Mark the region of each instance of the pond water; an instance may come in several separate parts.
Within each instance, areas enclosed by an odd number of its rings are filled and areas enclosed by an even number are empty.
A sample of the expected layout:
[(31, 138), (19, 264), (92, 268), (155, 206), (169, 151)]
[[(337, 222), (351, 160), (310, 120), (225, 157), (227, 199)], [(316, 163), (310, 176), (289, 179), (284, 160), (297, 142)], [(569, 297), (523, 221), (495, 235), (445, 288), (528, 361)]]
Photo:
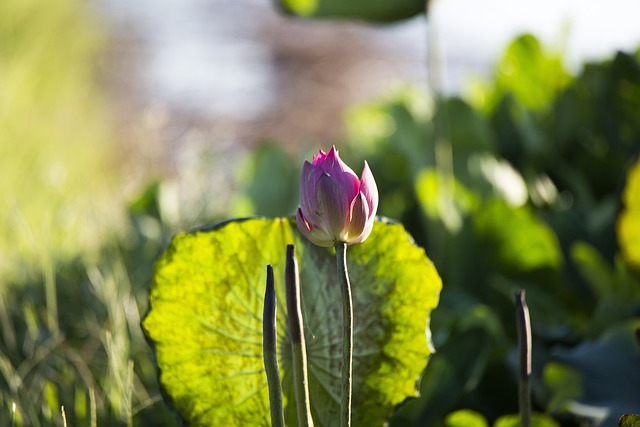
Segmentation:
[[(273, 114), (283, 103), (295, 109), (309, 109), (314, 103), (317, 88), (350, 101), (370, 98), (385, 89), (389, 83), (400, 80), (425, 81), (427, 22), (421, 17), (390, 26), (369, 26), (350, 23), (312, 22), (288, 19), (280, 16), (271, 2), (259, 0), (97, 0), (118, 32), (125, 34), (124, 43), (136, 45), (140, 68), (136, 77), (140, 93), (147, 100), (210, 119), (222, 117), (242, 122), (252, 122)], [(607, 56), (615, 49), (632, 49), (640, 43), (639, 4), (636, 0), (611, 0), (605, 4), (575, 0), (543, 0), (518, 2), (517, 6), (508, 0), (434, 0), (430, 19), (436, 24), (446, 74), (445, 89), (450, 92), (460, 91), (468, 75), (486, 75), (499, 52), (513, 36), (524, 31), (532, 32), (547, 42), (566, 45), (569, 60), (575, 65), (584, 59)], [(339, 109), (344, 103), (328, 106)]]
[(425, 79), (426, 44), (424, 19), (419, 18), (395, 26), (375, 27), (351, 23), (311, 22), (287, 18), (280, 15), (271, 3), (257, 0), (173, 0), (155, 1), (99, 0), (119, 33), (115, 48), (136, 59), (136, 75), (128, 76), (129, 66), (116, 71), (118, 81), (125, 81), (145, 103), (165, 106), (172, 112), (189, 116), (191, 120), (230, 124), (237, 127), (249, 125), (251, 131), (241, 130), (239, 136), (245, 142), (253, 138), (267, 137), (292, 142), (299, 138), (310, 137), (326, 140), (339, 136), (342, 111), (348, 104), (370, 98), (381, 92), (393, 81), (420, 81)]

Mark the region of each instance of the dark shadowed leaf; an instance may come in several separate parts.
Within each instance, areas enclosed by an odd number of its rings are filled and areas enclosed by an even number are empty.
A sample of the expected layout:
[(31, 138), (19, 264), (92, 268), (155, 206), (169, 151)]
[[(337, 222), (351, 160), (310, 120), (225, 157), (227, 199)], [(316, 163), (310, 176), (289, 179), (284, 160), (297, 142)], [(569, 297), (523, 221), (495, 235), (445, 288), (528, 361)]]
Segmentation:
[(621, 326), (613, 327), (603, 334), (601, 338), (595, 341), (588, 341), (570, 349), (556, 351), (555, 355), (558, 362), (570, 366), (572, 370), (582, 375), (582, 382), (583, 392), (578, 398), (568, 403), (568, 410), (582, 416), (596, 415), (603, 419), (602, 427), (615, 426), (620, 415), (637, 410), (640, 396), (640, 344), (636, 336), (640, 324), (637, 320)]

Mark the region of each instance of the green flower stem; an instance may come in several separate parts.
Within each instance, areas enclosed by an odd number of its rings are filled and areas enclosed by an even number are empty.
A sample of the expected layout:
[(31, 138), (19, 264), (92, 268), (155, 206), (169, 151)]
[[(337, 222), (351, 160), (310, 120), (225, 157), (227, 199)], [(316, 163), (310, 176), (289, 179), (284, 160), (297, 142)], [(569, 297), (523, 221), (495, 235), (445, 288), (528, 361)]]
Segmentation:
[(530, 389), (531, 365), (531, 331), (529, 313), (525, 298), (525, 291), (521, 290), (515, 293), (516, 299), (516, 314), (519, 354), (519, 405), (521, 424), (522, 427), (531, 427), (531, 419), (532, 415)]
[(276, 299), (274, 276), (272, 265), (268, 265), (267, 270), (266, 287), (263, 312), (263, 357), (268, 386), (269, 394), (270, 410), (272, 427), (285, 427), (284, 418), (281, 382), (277, 358)]
[(298, 419), (298, 425), (301, 427), (309, 427), (313, 426), (313, 420), (311, 415), (308, 385), (308, 378), (306, 345), (303, 327), (303, 322), (301, 306), (301, 298), (298, 269), (294, 245), (287, 245), (285, 271), (286, 300), (287, 306), (289, 326), (289, 332), (291, 340), (293, 365), (294, 389), (295, 394)]
[(347, 243), (340, 242), (335, 245), (336, 250), (337, 272), (342, 294), (343, 306), (343, 351), (342, 374), (341, 401), (341, 421), (340, 425), (343, 427), (351, 426), (352, 395), (353, 365), (352, 367), (353, 344), (353, 316), (352, 295), (346, 260)]

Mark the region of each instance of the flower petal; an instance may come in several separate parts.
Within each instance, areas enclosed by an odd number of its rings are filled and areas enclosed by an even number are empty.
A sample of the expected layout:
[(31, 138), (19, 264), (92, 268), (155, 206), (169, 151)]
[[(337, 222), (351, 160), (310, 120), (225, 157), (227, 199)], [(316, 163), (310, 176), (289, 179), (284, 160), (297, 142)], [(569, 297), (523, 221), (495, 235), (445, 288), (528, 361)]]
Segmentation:
[(296, 216), (296, 221), (298, 226), (303, 233), (304, 234), (312, 232), (314, 228), (305, 218), (303, 213), (301, 209), (299, 208), (298, 208)]
[(315, 158), (313, 164), (325, 173), (338, 180), (345, 192), (347, 192), (350, 200), (354, 199), (359, 189), (359, 179), (355, 173), (345, 162), (341, 160), (334, 145), (326, 156)]
[(301, 180), (299, 189), (300, 207), (305, 216), (310, 220), (314, 221), (318, 214), (318, 208), (316, 204), (316, 199), (315, 195), (317, 182), (323, 174), (323, 172), (312, 164), (307, 161), (305, 161), (303, 165)]
[(369, 217), (375, 217), (377, 210), (379, 199), (378, 191), (376, 183), (372, 173), (367, 162), (365, 160), (360, 182), (360, 186), (359, 190), (363, 193), (369, 207)]
[(313, 156), (312, 161), (312, 162), (315, 166), (316, 162), (323, 162), (325, 157), (327, 156), (327, 152), (326, 154), (322, 149), (320, 149), (317, 155)]
[(370, 218), (360, 236), (351, 238), (347, 243), (349, 244), (347, 245), (358, 244), (364, 242), (369, 236), (372, 230), (373, 226), (375, 222), (375, 217), (370, 217)]
[(339, 182), (329, 175), (323, 174), (318, 181), (316, 188), (316, 203), (319, 213), (318, 217), (322, 227), (326, 233), (332, 236), (335, 240), (339, 239), (346, 222), (350, 214), (349, 210), (351, 204), (351, 200), (347, 198), (341, 187)]
[(352, 202), (350, 219), (341, 236), (342, 240), (348, 243), (353, 239), (358, 238), (363, 232), (367, 224), (369, 216), (369, 208), (364, 195), (361, 191)]
[(296, 223), (301, 233), (310, 241), (315, 244), (319, 246), (326, 247), (331, 247), (334, 243), (332, 238), (326, 235), (326, 233), (318, 227), (315, 227), (307, 221), (303, 214), (302, 210), (299, 208), (296, 215)]

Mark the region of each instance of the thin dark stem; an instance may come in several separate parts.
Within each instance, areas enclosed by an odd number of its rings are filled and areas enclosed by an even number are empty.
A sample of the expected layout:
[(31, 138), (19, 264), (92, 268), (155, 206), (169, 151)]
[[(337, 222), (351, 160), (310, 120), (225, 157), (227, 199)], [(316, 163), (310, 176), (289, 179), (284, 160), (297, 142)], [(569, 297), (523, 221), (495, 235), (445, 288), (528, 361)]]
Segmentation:
[(267, 271), (266, 288), (264, 301), (263, 320), (263, 357), (269, 392), (270, 411), (272, 427), (285, 427), (284, 418), (281, 382), (277, 358), (276, 299), (274, 276), (272, 265), (267, 265)]
[(296, 399), (296, 403), (298, 419), (298, 425), (301, 427), (308, 427), (313, 426), (313, 420), (311, 415), (308, 385), (308, 376), (306, 347), (301, 306), (301, 296), (298, 269), (294, 245), (287, 245), (285, 271), (285, 277), (286, 295), (289, 326), (289, 331), (291, 342), (293, 365), (294, 388)]
[(353, 365), (352, 364), (353, 346), (353, 314), (352, 295), (347, 266), (346, 257), (347, 244), (342, 242), (335, 245), (336, 250), (337, 272), (342, 294), (343, 306), (343, 351), (342, 374), (341, 401), (341, 427), (351, 426)]
[(516, 299), (516, 314), (519, 354), (519, 404), (521, 424), (522, 427), (531, 427), (531, 403), (530, 388), (531, 366), (531, 348), (532, 342), (530, 321), (528, 308), (525, 299), (525, 291), (521, 290), (515, 293)]

